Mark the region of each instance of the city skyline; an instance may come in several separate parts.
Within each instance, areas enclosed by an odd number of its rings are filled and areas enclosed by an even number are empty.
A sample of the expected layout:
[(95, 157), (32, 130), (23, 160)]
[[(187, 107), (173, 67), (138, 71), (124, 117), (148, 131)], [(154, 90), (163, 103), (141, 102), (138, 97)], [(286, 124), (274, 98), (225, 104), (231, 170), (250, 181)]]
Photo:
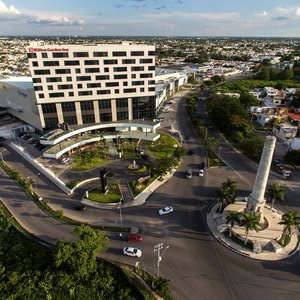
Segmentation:
[(66, 1), (46, 1), (35, 3), (18, 0), (0, 0), (0, 35), (60, 35), (83, 36), (95, 35), (104, 36), (194, 36), (250, 36), (257, 37), (261, 36), (280, 37), (300, 37), (299, 27), (300, 23), (300, 4), (293, 0), (285, 1), (284, 6), (280, 0), (272, 1), (268, 0), (260, 1), (256, 0), (246, 4), (234, 0), (229, 2), (216, 1), (182, 0), (134, 0), (88, 1), (88, 6), (82, 1), (78, 0), (72, 1), (72, 5)]

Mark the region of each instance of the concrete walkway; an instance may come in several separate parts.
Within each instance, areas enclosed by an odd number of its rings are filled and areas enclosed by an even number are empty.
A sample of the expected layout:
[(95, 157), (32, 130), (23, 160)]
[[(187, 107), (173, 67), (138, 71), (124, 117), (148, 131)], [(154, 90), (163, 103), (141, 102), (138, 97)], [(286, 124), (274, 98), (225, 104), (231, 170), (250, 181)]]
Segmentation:
[[(228, 227), (226, 223), (226, 215), (225, 213), (222, 221), (221, 214), (216, 212), (221, 204), (217, 203), (212, 206), (207, 215), (207, 223), (211, 232), (215, 238), (228, 248), (233, 251), (253, 259), (272, 261), (284, 259), (295, 253), (299, 246), (298, 241), (299, 231), (295, 228), (293, 232), (290, 243), (279, 252), (276, 253), (266, 246), (268, 242), (281, 236), (283, 227), (277, 223), (281, 220), (281, 212), (277, 211), (272, 212), (268, 206), (265, 206), (264, 213), (269, 223), (268, 228), (259, 232), (251, 231), (249, 234), (249, 239), (253, 241), (255, 240), (262, 243), (263, 248), (261, 253), (254, 253), (253, 251), (238, 244), (221, 232)], [(242, 227), (235, 226), (234, 233), (240, 235), (240, 239), (245, 239), (245, 229)], [(247, 202), (241, 202), (236, 204), (243, 210)]]

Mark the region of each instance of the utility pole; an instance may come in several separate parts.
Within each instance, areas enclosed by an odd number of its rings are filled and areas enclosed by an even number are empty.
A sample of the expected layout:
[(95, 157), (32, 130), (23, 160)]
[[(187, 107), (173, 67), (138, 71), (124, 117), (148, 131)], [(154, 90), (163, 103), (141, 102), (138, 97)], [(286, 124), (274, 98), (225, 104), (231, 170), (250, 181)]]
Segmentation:
[[(163, 256), (165, 252), (169, 247), (169, 245), (165, 247), (164, 248), (164, 243), (160, 243), (154, 246), (154, 250), (152, 251), (157, 252), (157, 278), (159, 278), (160, 274), (159, 270), (160, 264), (160, 263), (162, 260)], [(160, 255), (161, 251), (162, 250), (163, 250), (162, 255)]]

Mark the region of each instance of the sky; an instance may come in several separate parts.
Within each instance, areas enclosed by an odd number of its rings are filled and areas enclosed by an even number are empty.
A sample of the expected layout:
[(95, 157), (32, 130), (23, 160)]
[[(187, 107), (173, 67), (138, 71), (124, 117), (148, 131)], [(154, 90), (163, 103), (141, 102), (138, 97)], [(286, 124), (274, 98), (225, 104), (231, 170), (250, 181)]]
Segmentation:
[(300, 0), (295, 0), (187, 0), (60, 0), (0, 0), (0, 35), (57, 35), (86, 36), (90, 35), (105, 36), (236, 36), (300, 37)]

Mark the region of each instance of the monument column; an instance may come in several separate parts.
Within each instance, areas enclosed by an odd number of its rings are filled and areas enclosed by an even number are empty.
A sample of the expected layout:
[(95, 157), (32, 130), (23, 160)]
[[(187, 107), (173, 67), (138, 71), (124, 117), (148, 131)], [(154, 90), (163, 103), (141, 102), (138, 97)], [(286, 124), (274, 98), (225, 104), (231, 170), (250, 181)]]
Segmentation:
[(254, 185), (251, 193), (248, 198), (246, 210), (248, 212), (253, 211), (259, 213), (261, 216), (261, 220), (263, 217), (263, 210), (265, 203), (265, 199), (264, 195), (267, 184), (269, 173), (270, 168), (275, 147), (276, 142), (276, 138), (273, 136), (267, 136), (265, 141), (263, 150), (258, 169)]

